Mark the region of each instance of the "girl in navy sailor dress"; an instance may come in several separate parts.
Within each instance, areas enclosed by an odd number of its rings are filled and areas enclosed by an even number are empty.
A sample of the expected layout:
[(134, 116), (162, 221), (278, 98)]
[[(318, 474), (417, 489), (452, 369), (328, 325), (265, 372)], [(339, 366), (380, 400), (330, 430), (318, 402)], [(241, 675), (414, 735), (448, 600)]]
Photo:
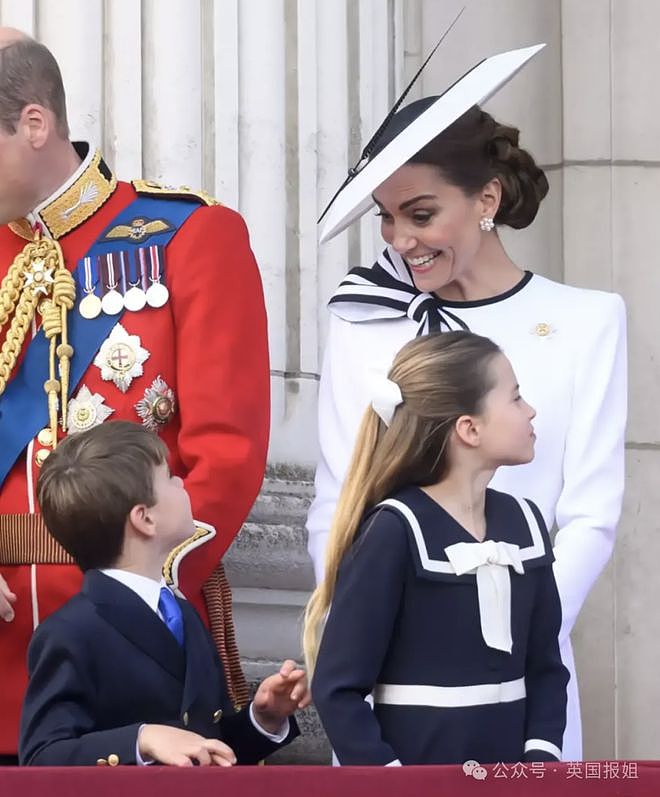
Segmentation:
[(491, 340), (466, 332), (436, 333), (411, 341), (398, 353), (387, 380), (374, 376), (372, 405), (366, 412), (330, 533), (325, 578), (311, 597), (306, 612), (303, 646), (312, 673), (312, 695), (325, 730), (341, 765), (453, 764), (559, 760), (565, 723), (568, 673), (559, 656), (560, 603), (552, 570), (553, 554), (543, 518), (532, 502), (486, 488), (497, 466), (528, 462), (533, 456), (533, 409), (522, 400), (509, 362)]

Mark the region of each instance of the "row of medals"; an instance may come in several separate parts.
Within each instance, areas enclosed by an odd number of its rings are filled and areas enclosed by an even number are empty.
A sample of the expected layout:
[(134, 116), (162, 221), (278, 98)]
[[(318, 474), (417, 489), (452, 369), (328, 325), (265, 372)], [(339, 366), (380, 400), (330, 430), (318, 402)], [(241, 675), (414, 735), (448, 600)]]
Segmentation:
[(80, 302), (79, 313), (84, 319), (94, 319), (102, 312), (107, 315), (117, 315), (125, 309), (132, 312), (137, 312), (141, 310), (147, 305), (153, 308), (160, 308), (168, 302), (169, 292), (166, 286), (159, 282), (153, 282), (146, 291), (134, 284), (123, 296), (120, 292), (113, 288), (107, 291), (101, 299), (93, 292), (87, 293)]

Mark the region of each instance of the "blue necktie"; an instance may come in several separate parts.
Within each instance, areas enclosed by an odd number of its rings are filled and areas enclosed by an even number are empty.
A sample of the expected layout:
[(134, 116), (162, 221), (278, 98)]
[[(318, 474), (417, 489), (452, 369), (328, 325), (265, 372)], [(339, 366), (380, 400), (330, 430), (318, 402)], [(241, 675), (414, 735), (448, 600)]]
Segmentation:
[(166, 587), (161, 587), (158, 608), (169, 631), (173, 634), (179, 645), (183, 647), (184, 643), (184, 631), (182, 611), (173, 593)]

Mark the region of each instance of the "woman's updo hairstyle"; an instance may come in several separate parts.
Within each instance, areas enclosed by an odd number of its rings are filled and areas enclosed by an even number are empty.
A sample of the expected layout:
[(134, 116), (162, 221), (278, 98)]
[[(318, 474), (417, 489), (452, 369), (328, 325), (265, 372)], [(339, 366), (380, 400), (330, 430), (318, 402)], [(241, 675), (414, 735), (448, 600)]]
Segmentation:
[[(540, 203), (549, 190), (548, 182), (543, 170), (538, 167), (530, 153), (519, 147), (519, 129), (501, 124), (478, 106), (474, 106), (414, 155), (408, 162), (436, 166), (448, 182), (460, 188), (469, 196), (478, 192), (491, 180), (497, 176), (502, 186), (502, 195), (498, 211), (494, 219), (495, 223), (521, 229), (531, 224), (537, 214)], [(392, 140), (438, 98), (427, 97), (409, 104), (394, 115), (376, 146), (374, 154)]]

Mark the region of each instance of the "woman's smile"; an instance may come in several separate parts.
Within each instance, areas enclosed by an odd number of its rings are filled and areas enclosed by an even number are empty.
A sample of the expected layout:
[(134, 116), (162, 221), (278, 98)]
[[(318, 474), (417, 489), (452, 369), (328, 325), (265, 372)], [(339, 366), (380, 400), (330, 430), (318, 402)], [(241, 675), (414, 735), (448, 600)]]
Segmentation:
[(406, 257), (406, 261), (413, 270), (420, 271), (426, 271), (432, 265), (434, 260), (442, 253), (442, 250), (437, 250), (426, 255), (419, 257)]

